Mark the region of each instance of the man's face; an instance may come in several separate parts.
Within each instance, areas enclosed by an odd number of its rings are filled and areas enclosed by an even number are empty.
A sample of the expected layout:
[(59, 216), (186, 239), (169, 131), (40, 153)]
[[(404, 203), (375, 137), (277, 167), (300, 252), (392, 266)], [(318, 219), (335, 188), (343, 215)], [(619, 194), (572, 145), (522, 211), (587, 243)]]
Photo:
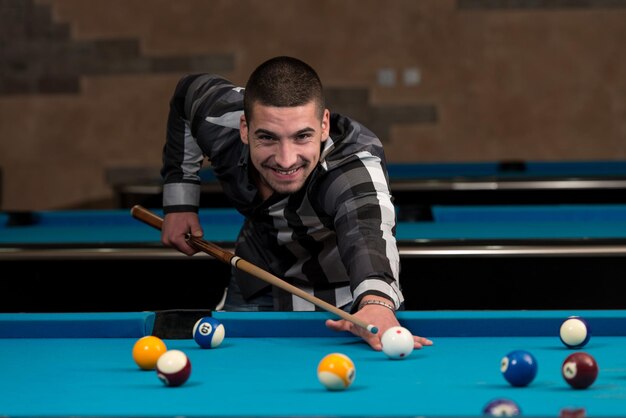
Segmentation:
[(313, 101), (305, 105), (294, 107), (279, 107), (265, 106), (257, 103), (253, 105), (252, 120), (248, 123), (243, 115), (240, 121), (240, 133), (243, 142), (249, 145), (251, 161), (259, 174), (259, 189), (263, 198), (267, 198), (274, 192), (285, 194), (293, 193), (301, 189), (307, 178), (315, 168), (320, 159), (321, 145), (328, 138), (329, 132), (329, 111), (325, 110), (321, 121), (318, 115), (317, 108)]

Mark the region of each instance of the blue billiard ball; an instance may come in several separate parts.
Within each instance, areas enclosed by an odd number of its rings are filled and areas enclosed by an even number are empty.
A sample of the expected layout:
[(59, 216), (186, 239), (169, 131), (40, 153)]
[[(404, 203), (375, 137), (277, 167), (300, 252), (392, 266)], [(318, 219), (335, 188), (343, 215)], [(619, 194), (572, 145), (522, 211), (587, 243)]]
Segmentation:
[(525, 386), (531, 383), (536, 376), (538, 367), (536, 359), (530, 352), (523, 350), (514, 350), (501, 359), (501, 371), (505, 379), (513, 386)]
[(484, 408), (483, 411), (483, 415), (490, 416), (497, 416), (504, 417), (517, 416), (521, 414), (521, 410), (517, 404), (513, 401), (505, 398), (501, 398), (490, 401)]
[(565, 346), (578, 349), (584, 346), (589, 342), (591, 335), (591, 329), (586, 320), (578, 316), (571, 316), (562, 322), (560, 329), (560, 339)]
[(221, 344), (225, 336), (225, 329), (222, 323), (213, 317), (203, 317), (196, 322), (193, 328), (193, 338), (200, 347), (205, 348), (216, 348)]

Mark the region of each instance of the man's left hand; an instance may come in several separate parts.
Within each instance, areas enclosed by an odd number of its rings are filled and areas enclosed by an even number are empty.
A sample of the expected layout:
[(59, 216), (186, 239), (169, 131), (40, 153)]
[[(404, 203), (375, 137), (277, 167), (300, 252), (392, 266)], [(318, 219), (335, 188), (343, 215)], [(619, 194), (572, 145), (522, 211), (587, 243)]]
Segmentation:
[[(362, 338), (366, 342), (376, 351), (382, 351), (381, 338), (385, 331), (392, 327), (400, 325), (393, 311), (384, 306), (374, 304), (370, 304), (364, 306), (353, 315), (368, 324), (372, 324), (378, 328), (378, 332), (374, 334), (363, 328), (343, 319), (339, 320), (326, 320), (326, 326), (330, 329), (337, 331), (347, 331)], [(414, 349), (420, 349), (424, 346), (429, 346), (434, 343), (426, 338), (414, 335)]]

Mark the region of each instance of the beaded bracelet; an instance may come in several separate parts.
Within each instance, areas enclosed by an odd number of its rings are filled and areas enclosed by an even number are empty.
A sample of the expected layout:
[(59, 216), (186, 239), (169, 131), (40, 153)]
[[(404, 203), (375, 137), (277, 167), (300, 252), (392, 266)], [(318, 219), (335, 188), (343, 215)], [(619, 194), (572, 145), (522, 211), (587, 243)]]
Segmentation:
[(376, 305), (380, 305), (385, 307), (395, 312), (395, 307), (392, 305), (383, 301), (375, 299), (369, 299), (371, 300), (366, 300), (361, 302), (359, 305), (359, 310), (363, 308), (366, 305), (372, 305), (372, 304)]

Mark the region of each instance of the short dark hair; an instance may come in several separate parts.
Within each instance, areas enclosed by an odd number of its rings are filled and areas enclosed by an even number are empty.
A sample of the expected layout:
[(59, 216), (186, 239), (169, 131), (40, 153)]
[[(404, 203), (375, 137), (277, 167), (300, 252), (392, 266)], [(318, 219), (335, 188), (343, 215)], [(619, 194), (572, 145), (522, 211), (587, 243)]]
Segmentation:
[(320, 119), (322, 118), (325, 106), (322, 83), (316, 71), (310, 66), (299, 59), (287, 56), (279, 56), (270, 59), (259, 65), (251, 74), (246, 85), (244, 96), (244, 112), (247, 119), (251, 120), (253, 104), (257, 102), (267, 106), (284, 107), (291, 107), (304, 105), (312, 101), (316, 102)]

